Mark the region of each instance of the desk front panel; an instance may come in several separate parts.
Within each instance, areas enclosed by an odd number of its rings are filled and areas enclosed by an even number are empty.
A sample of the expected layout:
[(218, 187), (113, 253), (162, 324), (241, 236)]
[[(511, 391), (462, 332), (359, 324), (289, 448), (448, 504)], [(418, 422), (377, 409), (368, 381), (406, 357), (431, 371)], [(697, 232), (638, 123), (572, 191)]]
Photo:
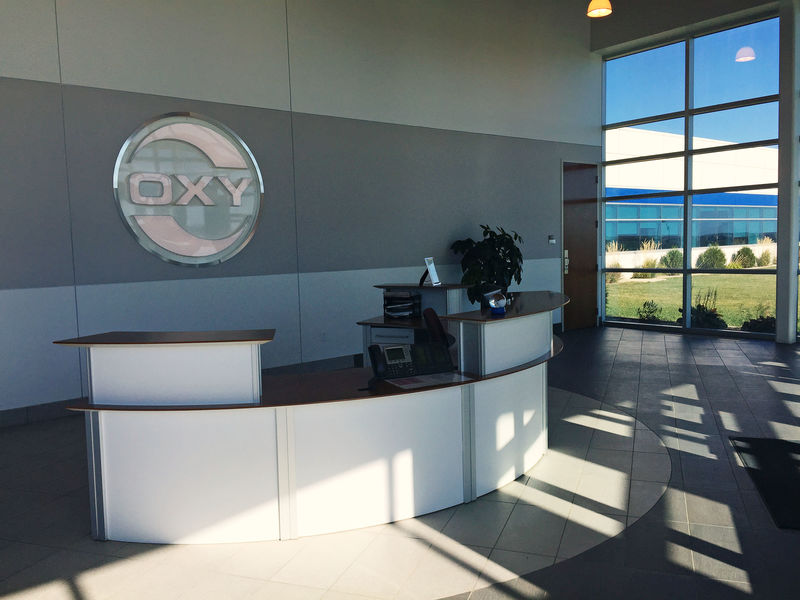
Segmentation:
[(321, 405), (298, 406), (293, 408), (294, 468), (296, 498), (297, 536), (313, 535), (363, 527), (409, 518), (464, 502), (462, 438), (462, 387), (442, 389), (383, 398), (358, 400)]
[(239, 542), (279, 539), (279, 525), (275, 409), (256, 408), (248, 410), (183, 411), (155, 412), (106, 411), (99, 413), (100, 464), (103, 513), (106, 539), (150, 543), (198, 543)]
[(92, 402), (98, 404), (149, 404), (158, 405), (195, 404), (257, 404), (260, 399), (261, 383), (259, 347), (257, 343), (235, 344), (198, 344), (95, 346), (89, 349), (91, 393)]

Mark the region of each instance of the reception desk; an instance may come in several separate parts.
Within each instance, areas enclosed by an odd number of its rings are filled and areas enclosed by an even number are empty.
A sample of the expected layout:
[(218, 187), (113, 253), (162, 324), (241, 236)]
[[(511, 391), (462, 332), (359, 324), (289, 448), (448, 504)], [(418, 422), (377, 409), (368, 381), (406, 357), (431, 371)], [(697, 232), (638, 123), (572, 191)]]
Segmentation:
[[(263, 377), (259, 401), (212, 402), (207, 394), (200, 403), (153, 401), (133, 393), (106, 403), (96, 396), (71, 408), (86, 412), (93, 515), (93, 535), (98, 539), (161, 543), (208, 543), (287, 539), (364, 527), (413, 517), (465, 502), (504, 485), (532, 467), (546, 450), (546, 362), (562, 348), (549, 330), (546, 353), (494, 373), (470, 373), (469, 380), (405, 390), (385, 381), (368, 390), (369, 368), (320, 373)], [(97, 361), (90, 376), (102, 378)], [(249, 343), (266, 343), (267, 333)], [(63, 342), (88, 345), (86, 338)]]

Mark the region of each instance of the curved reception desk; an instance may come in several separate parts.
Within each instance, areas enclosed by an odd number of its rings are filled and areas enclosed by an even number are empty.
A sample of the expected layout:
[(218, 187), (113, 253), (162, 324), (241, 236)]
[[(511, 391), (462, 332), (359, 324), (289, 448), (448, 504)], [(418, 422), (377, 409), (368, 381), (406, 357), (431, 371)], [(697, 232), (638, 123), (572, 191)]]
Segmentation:
[[(138, 334), (105, 334), (106, 339), (78, 338), (61, 342), (89, 347), (93, 393), (89, 400), (71, 407), (86, 413), (93, 534), (97, 539), (159, 543), (210, 543), (285, 539), (364, 527), (413, 517), (465, 502), (500, 487), (532, 467), (547, 448), (546, 363), (562, 346), (549, 327), (545, 340), (530, 340), (530, 345), (546, 350), (509, 368), (454, 377), (452, 382), (406, 390), (386, 382), (367, 390), (371, 369), (359, 369), (264, 377), (257, 404), (245, 390), (214, 403), (215, 389), (190, 403), (184, 393), (171, 403), (169, 394), (153, 399), (160, 386), (148, 382), (144, 395), (134, 386), (106, 397), (94, 383), (105, 367), (91, 355), (118, 346), (109, 342), (114, 336)], [(194, 339), (186, 345), (202, 353), (210, 346), (256, 346), (272, 338), (270, 329), (259, 332), (219, 332), (228, 342)], [(166, 345), (156, 340), (139, 340), (140, 352), (159, 351)], [(198, 371), (227, 369), (231, 362), (202, 361)], [(193, 333), (173, 333), (170, 345)], [(558, 294), (560, 303), (540, 312), (546, 314), (569, 300)], [(527, 318), (509, 313), (509, 322)], [(149, 379), (146, 372), (138, 371), (139, 380)], [(251, 367), (259, 352), (249, 354)], [(501, 320), (493, 320), (484, 326), (492, 328)], [(245, 362), (244, 352), (235, 362)], [(190, 370), (178, 370), (183, 378)]]

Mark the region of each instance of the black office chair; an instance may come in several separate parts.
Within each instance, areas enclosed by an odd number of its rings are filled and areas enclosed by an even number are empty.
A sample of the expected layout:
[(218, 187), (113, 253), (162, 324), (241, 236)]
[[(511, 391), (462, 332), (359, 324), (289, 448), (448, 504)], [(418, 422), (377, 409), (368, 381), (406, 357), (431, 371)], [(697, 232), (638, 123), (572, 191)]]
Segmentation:
[(446, 332), (435, 310), (431, 308), (426, 308), (422, 315), (426, 325), (430, 340), (433, 343), (441, 343), (448, 347), (452, 346), (455, 342), (455, 337)]

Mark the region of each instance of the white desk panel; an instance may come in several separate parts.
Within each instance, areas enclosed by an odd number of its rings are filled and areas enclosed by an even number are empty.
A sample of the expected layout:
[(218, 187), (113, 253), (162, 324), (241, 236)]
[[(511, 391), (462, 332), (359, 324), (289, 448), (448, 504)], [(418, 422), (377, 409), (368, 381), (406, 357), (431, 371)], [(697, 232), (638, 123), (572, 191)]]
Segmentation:
[(92, 402), (96, 404), (140, 404), (163, 405), (186, 404), (258, 404), (260, 393), (260, 357), (258, 344), (205, 344), (98, 346), (89, 348)]
[(364, 527), (413, 517), (464, 502), (461, 405), (461, 387), (396, 396), (301, 406), (293, 408), (294, 464), (296, 498), (297, 536), (306, 536)]
[(533, 467), (543, 455), (547, 448), (546, 411), (546, 363), (515, 373), (474, 383), (474, 423), (475, 489), (477, 496), (483, 495), (512, 481)]
[(103, 503), (107, 539), (151, 543), (199, 543), (240, 542), (279, 539), (279, 528), (275, 412), (272, 408), (249, 409), (178, 411), (104, 411), (99, 414)]

